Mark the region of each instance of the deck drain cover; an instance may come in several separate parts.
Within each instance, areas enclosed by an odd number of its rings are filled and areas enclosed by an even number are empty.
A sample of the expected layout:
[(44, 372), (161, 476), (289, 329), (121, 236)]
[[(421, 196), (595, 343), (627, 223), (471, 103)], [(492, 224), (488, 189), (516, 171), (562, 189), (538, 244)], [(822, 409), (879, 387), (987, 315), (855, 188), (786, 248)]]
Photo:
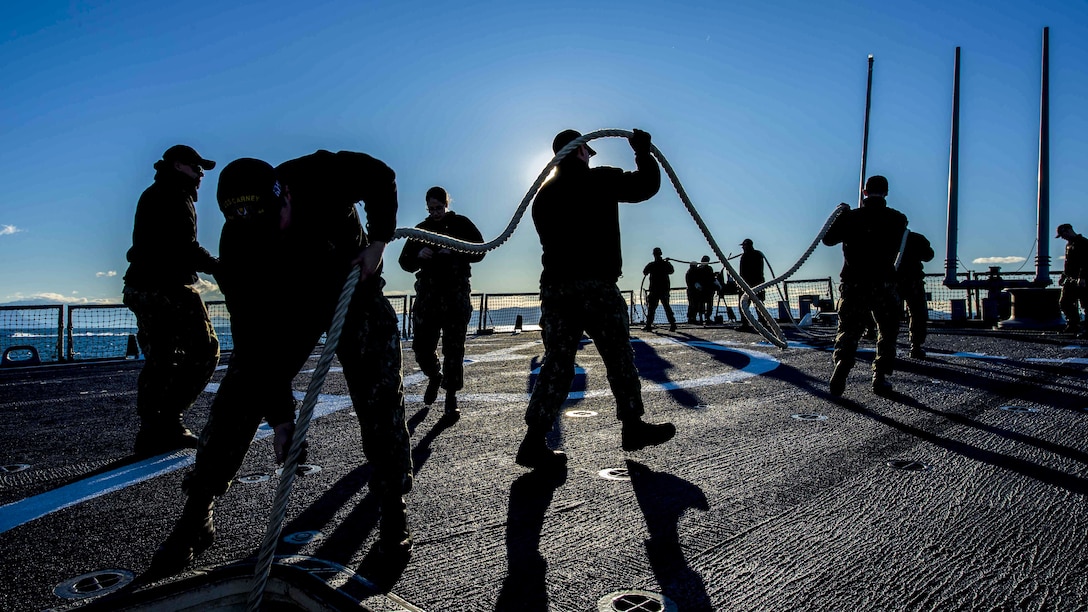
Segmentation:
[(594, 411), (586, 410), (570, 410), (565, 413), (566, 416), (576, 418), (586, 418), (598, 416), (598, 412)]
[(84, 574), (65, 581), (55, 587), (54, 594), (64, 599), (82, 599), (101, 596), (119, 589), (127, 585), (133, 581), (134, 575), (129, 571), (117, 569), (108, 569)]
[(791, 418), (798, 420), (805, 421), (820, 421), (827, 420), (828, 416), (812, 413), (800, 413), (791, 415)]
[(930, 466), (921, 462), (913, 460), (897, 459), (899, 460), (892, 460), (887, 462), (887, 466), (897, 469), (909, 471), (926, 471), (930, 469)]
[(1037, 413), (1039, 409), (1023, 406), (1008, 405), (1006, 406), (1001, 406), (1000, 409), (1011, 412), (1022, 413)]
[(0, 466), (0, 474), (10, 474), (20, 472), (29, 469), (31, 466), (27, 464), (10, 464)]
[(627, 468), (609, 468), (602, 470), (598, 473), (601, 478), (611, 480), (629, 481), (630, 477)]
[(290, 534), (283, 538), (284, 543), (302, 545), (324, 538), (323, 533), (319, 531), (303, 531)]
[[(321, 471), (321, 467), (313, 464), (302, 464), (297, 467), (296, 475), (302, 476), (312, 474)], [(284, 468), (280, 468), (275, 471), (277, 476), (281, 476)]]
[(266, 474), (255, 473), (244, 476), (237, 478), (237, 481), (244, 484), (253, 484), (258, 483), (265, 482), (270, 480), (270, 476)]
[(674, 602), (661, 594), (639, 590), (614, 591), (598, 600), (598, 612), (676, 612), (678, 609)]

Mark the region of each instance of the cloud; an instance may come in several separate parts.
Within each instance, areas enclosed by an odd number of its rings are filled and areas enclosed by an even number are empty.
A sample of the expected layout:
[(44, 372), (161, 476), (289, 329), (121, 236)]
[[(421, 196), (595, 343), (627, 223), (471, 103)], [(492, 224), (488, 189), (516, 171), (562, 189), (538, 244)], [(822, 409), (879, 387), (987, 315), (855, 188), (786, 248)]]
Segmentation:
[(193, 285), (195, 289), (202, 297), (206, 301), (216, 301), (223, 300), (224, 298), (217, 285), (199, 276), (197, 282)]
[(989, 257), (977, 258), (971, 261), (974, 264), (1014, 264), (1026, 261), (1026, 257), (1016, 256), (1006, 256), (1004, 257)]
[(21, 232), (26, 231), (18, 228), (16, 226), (7, 224), (0, 224), (0, 236), (6, 235), (10, 235)]
[(118, 273), (114, 270), (110, 270), (105, 272), (96, 272), (95, 276), (98, 278), (102, 278), (104, 277), (108, 278), (115, 277)]
[(18, 293), (8, 297), (13, 301), (3, 304), (6, 305), (36, 305), (59, 304), (71, 304), (78, 305), (82, 304), (97, 305), (116, 304), (121, 303), (119, 299), (98, 298), (94, 299), (69, 296), (57, 293), (49, 292), (42, 292), (29, 295), (25, 295)]

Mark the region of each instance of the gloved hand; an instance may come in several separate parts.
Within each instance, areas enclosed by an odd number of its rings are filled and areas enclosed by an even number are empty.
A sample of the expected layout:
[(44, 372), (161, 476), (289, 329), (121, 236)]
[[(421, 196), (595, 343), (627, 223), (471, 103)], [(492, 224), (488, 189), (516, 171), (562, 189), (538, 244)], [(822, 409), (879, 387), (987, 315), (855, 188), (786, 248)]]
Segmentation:
[(633, 150), (636, 154), (649, 153), (651, 149), (651, 135), (648, 133), (639, 129), (635, 128), (631, 137), (629, 137), (629, 142)]
[[(290, 421), (274, 426), (274, 438), (273, 442), (275, 458), (277, 463), (282, 464), (286, 461), (294, 436), (296, 428), (294, 422)], [(298, 465), (304, 464), (308, 458), (308, 442), (303, 440), (298, 459)]]

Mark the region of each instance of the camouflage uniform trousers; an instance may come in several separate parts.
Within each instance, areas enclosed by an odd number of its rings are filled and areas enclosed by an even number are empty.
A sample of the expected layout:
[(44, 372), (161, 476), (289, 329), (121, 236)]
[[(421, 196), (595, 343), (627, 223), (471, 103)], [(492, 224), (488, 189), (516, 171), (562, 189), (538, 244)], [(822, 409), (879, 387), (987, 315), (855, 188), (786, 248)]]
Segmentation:
[(591, 337), (604, 362), (608, 381), (617, 404), (617, 419), (640, 417), (644, 412), (639, 375), (634, 363), (634, 353), (630, 343), (628, 307), (614, 282), (585, 280), (541, 285), (541, 323), (545, 352), (544, 359), (526, 411), (525, 419), (530, 428), (551, 428), (570, 390), (575, 374), (575, 357), (584, 331)]
[(145, 357), (144, 365), (137, 382), (137, 412), (143, 425), (153, 427), (176, 427), (185, 410), (191, 406), (210, 380), (219, 361), (219, 343), (203, 300), (192, 286), (183, 285), (174, 287), (144, 290), (126, 286), (123, 293), (123, 302), (135, 315), (137, 322), (137, 341)]
[[(191, 494), (221, 495), (226, 492), (240, 467), (262, 417), (273, 427), (294, 418), (292, 379), (305, 364), (331, 318), (332, 306), (319, 311), (304, 305), (299, 308), (258, 313), (232, 312), (232, 329), (240, 331), (239, 324), (255, 323), (264, 333), (235, 333), (235, 348), (213, 404), (209, 420), (201, 434), (193, 470), (186, 477), (182, 487)], [(361, 429), (363, 453), (373, 469), (370, 486), (379, 496), (397, 498), (411, 489), (413, 471), (405, 413), (400, 335), (395, 311), (379, 290), (359, 288), (354, 294), (341, 333), (337, 352)], [(290, 325), (269, 326), (271, 321)], [(247, 313), (256, 319), (247, 322)]]
[(1066, 278), (1063, 282), (1059, 299), (1059, 306), (1069, 325), (1074, 326), (1078, 326), (1081, 321), (1081, 316), (1079, 311), (1079, 307), (1083, 307), (1088, 312), (1088, 287), (1081, 285), (1081, 279), (1071, 278)]
[(911, 346), (921, 348), (924, 344), (927, 337), (927, 323), (929, 314), (924, 283), (923, 279), (915, 279), (907, 282), (900, 283), (898, 288), (901, 299), (905, 302), (908, 318), (909, 341)]
[(647, 291), (647, 324), (653, 324), (655, 317), (659, 301), (662, 306), (668, 322), (671, 324), (675, 324), (675, 316), (669, 301), (669, 292), (667, 290), (659, 293), (652, 291)]
[(859, 341), (870, 321), (876, 320), (878, 333), (875, 358), (872, 365), (873, 373), (891, 374), (894, 369), (896, 346), (901, 310), (901, 304), (895, 282), (877, 282), (870, 283), (844, 283), (839, 286), (840, 297), (837, 304), (838, 316), (838, 328), (834, 344), (833, 359), (834, 363), (843, 363), (849, 370), (856, 362), (855, 356)]
[[(424, 374), (431, 378), (442, 375), (442, 388), (452, 392), (463, 388), (465, 344), (468, 326), (472, 311), (470, 282), (466, 277), (463, 282), (451, 287), (438, 287), (421, 279), (415, 283), (417, 295), (413, 308), (413, 349), (417, 363)], [(442, 341), (442, 363), (440, 369), (437, 351), (440, 337)]]

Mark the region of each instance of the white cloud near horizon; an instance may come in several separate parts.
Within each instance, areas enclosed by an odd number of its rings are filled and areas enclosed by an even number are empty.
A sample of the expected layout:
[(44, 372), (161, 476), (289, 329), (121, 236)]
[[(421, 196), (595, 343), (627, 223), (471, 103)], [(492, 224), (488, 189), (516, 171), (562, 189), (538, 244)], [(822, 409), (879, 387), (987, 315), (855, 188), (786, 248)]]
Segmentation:
[(10, 235), (21, 232), (26, 231), (15, 226), (8, 224), (0, 224), (0, 236), (5, 235)]
[(48, 303), (77, 304), (114, 304), (119, 303), (119, 299), (98, 298), (94, 299), (70, 296), (66, 296), (62, 294), (50, 292), (43, 292), (29, 295), (17, 293), (13, 296), (8, 296), (13, 300), (19, 302)]
[(971, 261), (974, 264), (1011, 264), (1020, 263), (1026, 261), (1026, 258), (1021, 256), (1007, 256), (1003, 257), (989, 257), (977, 258)]
[(118, 273), (114, 270), (110, 270), (105, 272), (96, 272), (95, 277), (100, 278), (106, 277), (108, 278), (115, 277)]
[(217, 301), (225, 299), (219, 289), (218, 285), (199, 276), (197, 281), (193, 286), (199, 295), (206, 301)]

